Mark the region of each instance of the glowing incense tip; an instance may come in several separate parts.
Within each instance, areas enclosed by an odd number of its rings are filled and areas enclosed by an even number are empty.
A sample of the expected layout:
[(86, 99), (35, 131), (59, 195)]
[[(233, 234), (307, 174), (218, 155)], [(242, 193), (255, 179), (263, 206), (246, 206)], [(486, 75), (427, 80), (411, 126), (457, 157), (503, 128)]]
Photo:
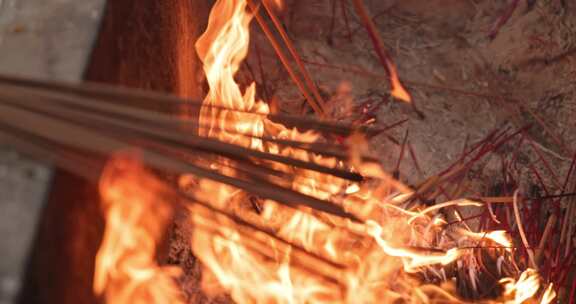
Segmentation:
[(405, 102), (410, 103), (412, 102), (412, 99), (410, 95), (406, 89), (405, 89), (400, 81), (395, 68), (392, 64), (389, 68), (390, 72), (390, 79), (392, 88), (391, 91), (391, 95), (396, 98)]

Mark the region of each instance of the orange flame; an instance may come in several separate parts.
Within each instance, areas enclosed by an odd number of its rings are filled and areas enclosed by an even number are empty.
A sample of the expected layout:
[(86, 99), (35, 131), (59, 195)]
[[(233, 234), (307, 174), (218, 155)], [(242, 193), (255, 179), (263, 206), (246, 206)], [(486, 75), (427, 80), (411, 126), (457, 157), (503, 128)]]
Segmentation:
[(172, 204), (166, 200), (167, 191), (160, 182), (154, 178), (134, 159), (128, 156), (119, 156), (110, 161), (103, 172), (100, 184), (100, 190), (106, 221), (106, 228), (102, 243), (97, 255), (93, 289), (96, 294), (103, 297), (107, 303), (182, 303), (180, 290), (174, 280), (180, 273), (178, 268), (158, 266), (155, 256), (158, 244), (164, 235), (164, 231), (172, 216)]
[[(448, 282), (440, 286), (423, 283), (413, 274), (427, 272), (446, 282), (442, 266), (471, 257), (470, 251), (458, 247), (460, 242), (490, 241), (508, 248), (513, 244), (504, 231), (474, 233), (468, 230), (456, 230), (458, 242), (445, 238), (442, 226), (447, 223), (436, 214), (442, 208), (455, 205), (481, 205), (475, 202), (462, 200), (448, 202), (424, 209), (406, 210), (401, 206), (415, 194), (412, 190), (391, 177), (376, 164), (362, 162), (361, 153), (362, 137), (349, 140), (350, 146), (357, 148), (350, 153), (350, 162), (356, 171), (373, 180), (365, 183), (352, 183), (334, 176), (274, 163), (274, 168), (293, 176), (290, 187), (302, 193), (338, 204), (364, 222), (358, 223), (304, 208), (289, 208), (271, 200), (258, 200), (262, 208), (258, 214), (248, 207), (249, 194), (235, 188), (204, 179), (197, 180), (185, 175), (179, 181), (182, 189), (192, 188), (195, 196), (219, 209), (238, 215), (261, 230), (248, 229), (230, 218), (200, 205), (190, 205), (189, 218), (195, 228), (191, 237), (191, 248), (204, 265), (203, 286), (208, 293), (226, 292), (238, 303), (463, 303), (455, 295), (454, 286)], [(183, 303), (173, 279), (179, 275), (176, 269), (157, 265), (155, 253), (173, 211), (167, 190), (134, 161), (126, 158), (117, 158), (109, 164), (102, 176), (101, 191), (107, 220), (106, 235), (97, 257), (94, 290), (109, 303)], [(245, 112), (270, 113), (266, 103), (256, 100), (255, 84), (250, 85), (243, 94), (233, 78), (248, 51), (251, 15), (246, 11), (247, 0), (218, 0), (212, 9), (207, 30), (196, 45), (210, 89), (200, 113), (200, 134), (253, 149), (286, 156), (331, 167), (344, 168), (344, 163), (334, 158), (324, 158), (306, 151), (265, 142), (257, 138), (266, 135), (274, 138), (313, 142), (321, 137), (313, 132), (302, 133), (271, 121), (264, 116)], [(506, 278), (501, 281), (505, 291), (499, 303), (522, 303), (535, 297), (540, 287), (540, 280), (536, 271), (528, 269), (518, 279)], [(231, 166), (222, 165), (223, 159), (209, 164), (211, 168), (229, 176), (239, 175)], [(551, 284), (543, 293), (541, 303), (550, 303), (555, 296)], [(409, 101), (409, 95), (396, 90), (395, 97)]]
[(412, 98), (408, 92), (401, 83), (395, 66), (391, 64), (389, 64), (389, 68), (391, 75), (390, 75), (392, 91), (391, 89), (391, 95), (399, 99), (408, 103), (412, 103)]
[[(237, 303), (349, 303), (392, 302), (400, 299), (431, 303), (437, 300), (455, 302), (456, 298), (438, 287), (419, 283), (406, 274), (438, 265), (447, 265), (466, 253), (455, 247), (432, 253), (428, 251), (410, 249), (415, 247), (431, 248), (438, 244), (437, 237), (442, 220), (428, 215), (442, 208), (453, 205), (481, 205), (470, 201), (449, 202), (417, 212), (407, 211), (396, 206), (411, 194), (411, 190), (392, 179), (377, 166), (362, 163), (357, 153), (351, 153), (351, 161), (358, 172), (382, 180), (381, 184), (375, 187), (349, 183), (328, 175), (276, 165), (276, 169), (294, 174), (292, 188), (302, 193), (341, 204), (347, 210), (366, 220), (365, 224), (355, 224), (324, 214), (318, 216), (285, 207), (272, 201), (264, 201), (261, 215), (256, 215), (242, 207), (247, 195), (232, 188), (208, 181), (201, 181), (194, 193), (199, 197), (209, 200), (219, 208), (231, 209), (276, 233), (279, 237), (339, 266), (317, 263), (312, 266), (293, 248), (259, 233), (248, 232), (234, 223), (217, 215), (192, 207), (191, 218), (197, 228), (192, 239), (192, 248), (224, 289)], [(253, 83), (243, 95), (233, 78), (248, 50), (250, 16), (246, 11), (246, 0), (221, 0), (216, 2), (210, 16), (208, 28), (196, 45), (199, 56), (203, 62), (210, 90), (203, 104), (241, 110), (269, 113), (268, 105), (255, 99), (255, 89)], [(312, 133), (302, 133), (274, 123), (261, 116), (203, 107), (200, 120), (207, 130), (200, 130), (202, 134), (255, 149), (334, 167), (342, 165), (335, 159), (323, 158), (301, 150), (281, 147), (237, 134), (256, 136), (266, 135), (277, 138), (313, 142), (320, 136)], [(467, 231), (461, 235), (473, 240), (486, 239), (504, 246), (512, 245), (507, 236), (499, 231), (479, 234)], [(393, 92), (395, 96), (409, 102), (409, 96), (397, 80)], [(234, 170), (222, 169), (225, 174), (234, 175)]]
[[(540, 288), (540, 278), (537, 272), (532, 269), (528, 269), (519, 276), (518, 281), (510, 278), (501, 279), (500, 283), (504, 286), (504, 295), (505, 299), (502, 303), (511, 304), (521, 304), (533, 298)], [(555, 293), (552, 288), (552, 283), (546, 289), (539, 304), (547, 304), (552, 302), (555, 297)]]

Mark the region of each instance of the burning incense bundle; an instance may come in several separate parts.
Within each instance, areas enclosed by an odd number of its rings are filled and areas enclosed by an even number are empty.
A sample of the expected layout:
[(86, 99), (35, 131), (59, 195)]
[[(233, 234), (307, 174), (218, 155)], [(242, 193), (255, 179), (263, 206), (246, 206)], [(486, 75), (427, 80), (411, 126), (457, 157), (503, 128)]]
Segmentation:
[[(363, 254), (373, 255), (375, 250), (380, 251), (385, 260), (375, 259), (381, 263), (393, 257), (403, 260), (406, 274), (433, 272), (436, 264), (449, 264), (458, 259), (466, 260), (466, 248), (459, 249), (430, 238), (441, 231), (446, 222), (428, 215), (450, 206), (483, 203), (462, 201), (449, 202), (418, 211), (404, 207), (430, 196), (430, 192), (440, 180), (426, 182), (413, 191), (381, 172), (374, 172), (375, 159), (362, 153), (356, 162), (349, 146), (343, 145), (300, 141), (235, 132), (235, 135), (288, 149), (333, 160), (331, 165), (312, 160), (306, 161), (290, 155), (267, 152), (221, 141), (212, 136), (195, 135), (191, 130), (205, 130), (206, 125), (191, 119), (172, 117), (168, 114), (173, 107), (201, 107), (201, 104), (158, 94), (131, 91), (99, 85), (73, 85), (7, 77), (0, 77), (0, 123), (2, 135), (12, 144), (24, 152), (52, 161), (61, 167), (95, 182), (101, 179), (100, 173), (107, 158), (120, 151), (138, 149), (143, 164), (155, 170), (168, 188), (168, 201), (180, 202), (189, 207), (195, 227), (206, 236), (230, 239), (230, 228), (239, 233), (244, 247), (274, 261), (281, 251), (288, 261), (297, 275), (310, 274), (313, 282), (329, 289), (299, 296), (326, 297), (328, 291), (340, 290), (335, 297), (344, 297), (350, 287), (350, 275), (359, 276), (359, 264), (326, 249), (319, 250), (306, 241), (284, 234), (283, 227), (265, 222), (274, 220), (269, 212), (295, 213), (300, 220), (316, 222), (320, 229), (314, 235), (332, 238), (329, 243)], [(235, 189), (254, 196), (256, 207), (227, 209), (215, 203), (204, 193), (182, 189), (182, 178), (188, 176), (203, 181)], [(268, 115), (269, 119), (283, 121), (301, 129), (315, 130), (325, 137), (378, 132), (377, 130), (283, 115)], [(383, 292), (388, 299), (401, 298), (409, 294), (407, 290), (416, 286), (428, 297), (428, 301), (457, 301), (454, 296), (430, 285), (423, 285), (409, 275), (401, 285)], [(299, 187), (297, 172), (309, 172), (344, 185), (335, 192), (320, 182), (312, 194)], [(456, 234), (475, 240), (494, 243), (504, 249), (494, 249), (503, 254), (508, 241), (490, 233), (478, 234), (463, 231)], [(407, 228), (422, 239), (415, 243), (404, 238), (397, 245), (390, 234)], [(123, 172), (105, 169), (102, 183), (118, 180), (108, 176), (125, 176)], [(265, 114), (212, 106), (216, 109), (260, 117)], [(373, 220), (375, 213), (385, 217), (391, 227), (383, 228)], [(368, 194), (381, 201), (377, 203), (360, 199)], [(97, 290), (105, 290), (106, 280), (97, 280)], [(402, 269), (379, 269), (377, 276)], [(360, 240), (365, 244), (343, 245), (339, 243)], [(441, 277), (451, 276), (448, 268), (437, 274)], [(421, 230), (425, 223), (430, 224), (428, 233)], [(323, 226), (333, 228), (331, 233), (323, 232)], [(453, 177), (460, 169), (447, 170)], [(527, 274), (525, 280), (532, 280), (536, 274)], [(242, 196), (233, 199), (242, 201), (249, 198)], [(114, 186), (103, 187), (104, 194)], [(230, 227), (217, 227), (226, 222)], [(544, 297), (551, 297), (549, 288)], [(511, 297), (518, 291), (508, 291)], [(513, 279), (509, 284), (520, 284)]]
[[(81, 86), (45, 83), (37, 81), (3, 77), (0, 81), (3, 91), (2, 101), (0, 105), (3, 132), (10, 142), (24, 151), (42, 158), (46, 157), (76, 174), (89, 177), (98, 176), (97, 165), (115, 152), (137, 148), (141, 149), (143, 161), (152, 167), (173, 173), (189, 173), (241, 187), (256, 194), (282, 201), (298, 201), (335, 214), (344, 215), (344, 211), (327, 205), (323, 202), (303, 196), (295, 192), (287, 192), (273, 184), (273, 180), (281, 184), (281, 180), (291, 177), (266, 166), (257, 166), (251, 157), (329, 174), (352, 181), (359, 181), (363, 178), (358, 174), (336, 168), (331, 168), (292, 158), (256, 151), (193, 134), (189, 131), (203, 128), (189, 119), (176, 119), (164, 113), (147, 110), (141, 108), (119, 105), (113, 101), (147, 97), (166, 102), (164, 109), (174, 105), (196, 107), (201, 105), (170, 97), (120, 90), (104, 86), (94, 85)], [(199, 156), (210, 157), (215, 155), (234, 161), (235, 166), (246, 174), (246, 181), (233, 180), (202, 166), (203, 161)], [(332, 157), (346, 158), (340, 147), (326, 144), (319, 145), (294, 141), (259, 138), (267, 141)], [(356, 131), (352, 127), (286, 116), (276, 117), (302, 128), (314, 127), (335, 134), (349, 134)], [(89, 165), (86, 170), (76, 165), (75, 161)], [(246, 115), (262, 115), (257, 112)], [(85, 152), (94, 157), (88, 159)]]
[[(522, 132), (495, 131), (482, 141), (467, 148), (460, 161), (412, 189), (398, 180), (399, 164), (407, 143), (405, 136), (394, 179), (381, 168), (377, 158), (367, 154), (366, 139), (387, 130), (325, 121), (324, 101), (268, 2), (261, 3), (296, 63), (303, 80), (298, 78), (256, 3), (241, 0), (215, 2), (207, 30), (196, 45), (210, 89), (203, 102), (188, 101), (160, 94), (134, 91), (91, 84), (73, 85), (0, 76), (0, 133), (15, 146), (38, 157), (43, 157), (70, 171), (99, 184), (108, 226), (95, 264), (94, 291), (108, 302), (185, 303), (175, 282), (180, 270), (158, 264), (154, 255), (178, 203), (192, 227), (189, 246), (204, 266), (203, 287), (207, 293), (227, 293), (236, 303), (462, 303), (464, 298), (490, 303), (552, 302), (556, 295), (552, 283), (542, 282), (538, 267), (543, 251), (533, 250), (524, 230), (519, 204), (522, 196), (461, 198), (464, 192), (461, 180), (474, 162)], [(302, 94), (323, 120), (270, 113), (267, 103), (257, 100), (254, 84), (243, 92), (233, 78), (248, 50), (249, 24), (254, 15)], [(513, 205), (513, 219), (521, 237), (521, 246), (515, 245), (507, 231), (487, 228), (477, 232), (468, 225), (458, 207), (472, 206), (483, 210), (481, 217), (500, 224), (496, 204)], [(390, 82), (393, 96), (408, 102), (412, 99), (400, 82), (393, 65), (361, 0), (353, 3), (369, 33)], [(183, 110), (200, 113), (199, 119), (172, 115)], [(140, 162), (120, 152), (137, 149)], [(565, 225), (563, 240), (571, 240), (572, 225)], [(527, 256), (517, 256), (518, 247)]]

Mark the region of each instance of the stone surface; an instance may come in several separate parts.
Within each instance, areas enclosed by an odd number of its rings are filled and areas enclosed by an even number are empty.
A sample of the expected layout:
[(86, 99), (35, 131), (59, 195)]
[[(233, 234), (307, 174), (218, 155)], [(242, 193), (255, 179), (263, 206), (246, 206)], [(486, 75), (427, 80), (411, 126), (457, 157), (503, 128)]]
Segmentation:
[(20, 286), (21, 275), (36, 228), (42, 205), (50, 178), (50, 169), (36, 162), (23, 158), (13, 151), (5, 147), (0, 150), (0, 232), (3, 236), (0, 240), (0, 248), (2, 259), (0, 259), (0, 304), (10, 303)]
[(83, 1), (65, 0), (1, 0), (0, 5), (0, 64), (0, 73), (4, 73), (72, 81), (76, 81), (80, 79), (95, 36), (103, 6), (104, 0), (87, 0)]

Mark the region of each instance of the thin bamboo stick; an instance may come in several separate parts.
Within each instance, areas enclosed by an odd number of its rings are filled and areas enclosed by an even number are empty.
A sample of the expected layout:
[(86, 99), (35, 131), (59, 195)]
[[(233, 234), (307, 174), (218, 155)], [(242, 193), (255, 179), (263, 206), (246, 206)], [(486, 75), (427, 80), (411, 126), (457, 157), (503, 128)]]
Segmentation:
[(84, 155), (74, 152), (70, 150), (41, 139), (30, 134), (26, 134), (0, 123), (0, 138), (6, 143), (17, 149), (20, 152), (41, 161), (45, 161), (51, 164), (56, 164), (56, 166), (68, 172), (95, 184), (98, 182), (103, 162), (99, 162), (94, 158), (88, 158)]
[[(36, 88), (30, 89), (22, 85), (20, 93), (23, 96), (36, 93), (40, 94), (42, 98), (48, 97), (52, 98), (56, 102), (62, 102), (72, 104), (76, 106), (89, 107), (95, 110), (108, 112), (117, 115), (128, 117), (136, 117), (139, 119), (145, 119), (156, 124), (160, 124), (167, 128), (173, 128), (179, 130), (184, 129), (205, 128), (206, 126), (198, 123), (194, 120), (183, 119), (165, 114), (165, 113), (147, 110), (136, 107), (121, 104), (103, 103), (98, 99), (94, 97), (79, 96), (66, 94), (53, 88), (40, 89)], [(297, 141), (277, 139), (268, 136), (258, 137), (232, 130), (224, 130), (228, 133), (241, 136), (258, 139), (267, 142), (275, 143), (284, 146), (297, 148), (320, 154), (344, 159), (348, 157), (348, 154), (343, 152), (341, 147), (335, 145), (312, 143)], [(364, 156), (364, 161), (371, 162), (377, 162), (374, 158)], [(6, 83), (0, 81), (0, 86), (7, 87)], [(7, 85), (14, 90), (12, 83)], [(221, 129), (216, 128), (217, 131), (225, 131)], [(248, 116), (254, 113), (247, 113)]]
[(304, 84), (297, 76), (288, 59), (284, 53), (279, 43), (261, 15), (258, 13), (258, 8), (252, 1), (248, 1), (249, 5), (251, 9), (254, 13), (255, 18), (273, 47), (278, 57), (287, 71), (290, 76), (306, 99), (309, 104), (314, 110), (321, 118), (325, 118), (326, 114), (325, 110), (322, 105), (317, 102), (309, 93)]
[[(73, 84), (44, 80), (38, 80), (0, 75), (0, 84), (10, 84), (30, 89), (42, 89), (49, 90), (55, 93), (66, 94), (76, 96), (81, 96), (96, 99), (100, 102), (112, 103), (118, 106), (118, 99), (134, 108), (141, 107), (151, 110), (149, 105), (154, 105), (153, 109), (165, 112), (164, 106), (176, 109), (180, 109), (187, 106), (198, 108), (206, 106), (199, 101), (182, 99), (166, 94), (141, 90), (135, 90), (94, 83)], [(312, 129), (317, 131), (337, 134), (342, 135), (349, 135), (356, 132), (366, 133), (368, 135), (373, 135), (381, 133), (382, 129), (366, 126), (352, 126), (348, 124), (326, 121), (322, 121), (313, 118), (293, 115), (260, 113), (252, 111), (245, 111), (226, 108), (221, 106), (208, 105), (213, 108), (253, 115), (265, 116), (276, 122), (280, 122), (287, 125), (305, 129)], [(183, 119), (180, 117), (172, 117), (172, 122), (183, 123), (190, 123), (190, 119)]]
[[(354, 181), (362, 181), (362, 176), (356, 173), (343, 170), (326, 167), (315, 163), (300, 160), (250, 149), (236, 145), (218, 141), (214, 139), (176, 133), (162, 129), (150, 127), (140, 124), (129, 122), (94, 116), (90, 113), (78, 113), (78, 118), (77, 123), (81, 122), (80, 117), (88, 118), (95, 122), (108, 126), (114, 126), (124, 130), (129, 135), (145, 137), (152, 137), (152, 141), (162, 142), (166, 145), (171, 144), (181, 149), (188, 150), (193, 150), (197, 149), (237, 160), (247, 157), (253, 157), (262, 160), (267, 160), (305, 169), (327, 174)], [(60, 108), (60, 114), (66, 109)]]
[(391, 59), (391, 57), (388, 53), (380, 36), (377, 29), (369, 15), (365, 6), (362, 0), (352, 0), (355, 9), (368, 33), (374, 47), (374, 49), (387, 75), (392, 90), (391, 95), (406, 102), (412, 102), (412, 98), (406, 90), (400, 81), (397, 74), (395, 65)]
[[(17, 129), (25, 131), (66, 146), (73, 147), (77, 149), (86, 150), (105, 156), (121, 151), (134, 148), (134, 146), (90, 130), (84, 127), (68, 123), (52, 118), (13, 107), (6, 104), (0, 104), (0, 118), (3, 123)], [(142, 150), (141, 155), (144, 162), (155, 168), (179, 174), (187, 173), (192, 174), (226, 184), (294, 207), (301, 205), (314, 209), (353, 220), (358, 221), (356, 217), (330, 202), (325, 201), (268, 183), (255, 183), (227, 176), (190, 164), (175, 160), (153, 151)]]
[(551, 214), (551, 215), (548, 219), (542, 236), (539, 243), (536, 253), (535, 260), (538, 265), (542, 260), (543, 255), (546, 244), (547, 243), (552, 232), (554, 227), (556, 224), (557, 219), (555, 214)]
[(297, 65), (307, 85), (311, 91), (318, 104), (324, 109), (325, 103), (317, 87), (314, 82), (311, 78), (307, 70), (294, 46), (276, 15), (272, 9), (270, 8), (270, 4), (266, 1), (262, 1), (262, 3), (274, 25), (281, 37)]
[[(9, 91), (2, 94), (6, 98), (12, 98), (19, 101), (15, 106), (23, 106), (23, 103), (44, 111), (52, 111), (54, 115), (64, 118), (71, 119), (80, 124), (85, 124), (91, 122), (96, 122), (102, 126), (115, 126), (125, 130), (130, 130), (136, 134), (145, 134), (149, 136), (153, 136), (158, 140), (170, 141), (186, 147), (200, 149), (233, 158), (238, 156), (253, 157), (260, 159), (264, 159), (319, 172), (329, 174), (343, 178), (361, 182), (362, 177), (356, 173), (327, 167), (313, 163), (250, 149), (239, 146), (218, 141), (214, 139), (202, 137), (181, 132), (180, 130), (168, 130), (160, 128), (154, 128), (142, 123), (138, 120), (128, 121), (116, 119), (112, 117), (100, 115), (91, 111), (81, 111), (68, 107), (60, 107), (55, 111), (57, 105), (50, 105), (45, 103), (39, 102), (35, 99), (29, 99), (21, 96), (18, 100), (19, 92), (14, 92), (12, 96)], [(11, 99), (3, 101), (10, 103)], [(133, 115), (138, 116), (134, 111)]]
[[(58, 166), (73, 174), (77, 175), (95, 184), (99, 182), (101, 169), (103, 162), (93, 159), (88, 159), (77, 153), (61, 150), (54, 143), (40, 142), (44, 141), (29, 134), (24, 134), (0, 124), (0, 136), (9, 143), (38, 158), (58, 163)], [(310, 267), (313, 265), (323, 264), (327, 269), (333, 269), (329, 272), (319, 270), (319, 274), (326, 278), (339, 282), (338, 278), (333, 275), (346, 267), (340, 264), (335, 263), (325, 258), (308, 251), (296, 244), (293, 244), (279, 237), (271, 231), (269, 231), (236, 215), (214, 207), (210, 203), (203, 202), (192, 194), (179, 191), (175, 191), (179, 201), (184, 205), (192, 205), (198, 207), (204, 208), (209, 211), (226, 217), (238, 225), (253, 231), (257, 231), (279, 242), (293, 250), (294, 261), (309, 271), (318, 272), (318, 268)]]
[(292, 243), (280, 237), (274, 232), (255, 223), (249, 221), (238, 215), (228, 211), (215, 207), (211, 204), (200, 199), (193, 194), (186, 192), (178, 191), (176, 192), (178, 200), (185, 206), (188, 205), (198, 205), (207, 211), (223, 215), (229, 220), (233, 221), (236, 224), (241, 226), (248, 227), (278, 241), (284, 245), (291, 245), (295, 250), (307, 253), (316, 260), (327, 264), (334, 269), (342, 270), (346, 267), (342, 264), (336, 263), (323, 257), (311, 252), (300, 246)]
[(513, 205), (514, 213), (518, 228), (521, 239), (526, 250), (528, 254), (530, 264), (533, 269), (538, 270), (538, 265), (535, 260), (533, 248), (531, 248), (524, 230), (522, 221), (519, 210), (518, 203), (518, 194), (519, 190), (514, 191), (514, 196)]
[[(57, 151), (55, 144), (50, 147), (44, 146), (38, 143), (39, 139), (34, 139), (30, 136), (24, 136), (21, 134), (14, 136), (14, 130), (5, 130), (4, 126), (0, 126), (0, 135), (11, 144), (14, 145), (36, 157), (46, 160), (56, 162), (62, 168), (71, 173), (79, 176), (95, 184), (99, 182), (101, 167), (95, 159), (83, 159), (81, 155), (63, 151)], [(192, 205), (203, 208), (212, 212), (226, 217), (242, 227), (257, 231), (276, 241), (280, 241), (284, 245), (292, 250), (291, 253), (297, 265), (301, 265), (309, 271), (318, 272), (319, 268), (310, 267), (319, 263), (323, 264), (325, 268), (332, 269), (330, 272), (319, 272), (324, 277), (334, 280), (338, 283), (338, 279), (332, 279), (337, 272), (344, 269), (344, 265), (340, 265), (315, 254), (297, 245), (280, 238), (272, 232), (264, 229), (238, 216), (214, 207), (210, 203), (203, 202), (191, 194), (177, 191), (178, 200), (185, 205)], [(22, 139), (27, 137), (27, 141)]]

